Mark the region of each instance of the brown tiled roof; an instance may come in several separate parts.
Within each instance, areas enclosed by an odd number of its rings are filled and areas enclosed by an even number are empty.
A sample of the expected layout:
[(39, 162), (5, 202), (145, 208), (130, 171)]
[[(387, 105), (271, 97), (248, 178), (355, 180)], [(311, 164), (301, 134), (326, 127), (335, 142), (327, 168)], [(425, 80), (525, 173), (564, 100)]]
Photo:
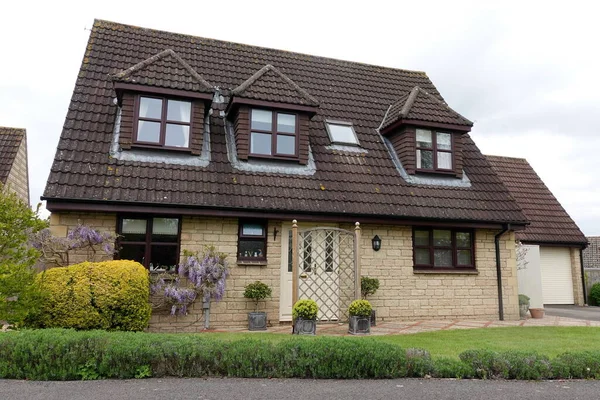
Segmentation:
[(578, 227), (534, 170), (525, 159), (495, 156), (487, 156), (493, 168), (524, 212), (530, 223), (525, 230), (516, 233), (518, 240), (536, 243), (543, 243), (586, 244), (586, 238)]
[(588, 247), (583, 250), (583, 262), (585, 268), (600, 268), (600, 236), (594, 236), (592, 237), (586, 237), (589, 243)]
[(25, 135), (25, 129), (5, 127), (0, 127), (0, 184), (6, 184), (7, 179), (12, 167), (22, 141)]
[(192, 91), (213, 92), (213, 86), (209, 83), (195, 70), (171, 49), (166, 49), (124, 70), (112, 75), (112, 80), (117, 81), (159, 87)]
[(401, 119), (439, 123), (457, 125), (471, 127), (473, 123), (452, 109), (444, 102), (416, 85), (409, 93), (402, 96), (390, 105), (389, 109), (385, 116), (380, 129), (384, 129)]
[(233, 96), (271, 102), (318, 106), (319, 102), (302, 88), (272, 65), (266, 65), (258, 71), (246, 81), (232, 91)]
[[(391, 102), (418, 86), (441, 101), (441, 97), (425, 73), (381, 67), (146, 29), (103, 21), (95, 21), (44, 194), (51, 210), (53, 202), (66, 199), (82, 201), (113, 201), (122, 204), (156, 204), (164, 207), (179, 205), (193, 207), (296, 213), (324, 213), (335, 215), (465, 221), (526, 223), (526, 219), (483, 155), (468, 136), (464, 135), (464, 166), (471, 183), (470, 187), (449, 187), (409, 184), (401, 176), (376, 130)], [(211, 159), (207, 167), (126, 161), (108, 156), (118, 108), (112, 102), (114, 94), (107, 77), (145, 60), (167, 48), (172, 49), (212, 84), (219, 87), (227, 102), (232, 91), (265, 65), (276, 65), (279, 70), (319, 100), (319, 110), (309, 123), (310, 146), (316, 170), (312, 175), (249, 172), (234, 168), (228, 157), (223, 118), (215, 111), (210, 118)], [(327, 119), (352, 122), (363, 152), (332, 148), (324, 123)], [(217, 110), (225, 104), (212, 103)]]

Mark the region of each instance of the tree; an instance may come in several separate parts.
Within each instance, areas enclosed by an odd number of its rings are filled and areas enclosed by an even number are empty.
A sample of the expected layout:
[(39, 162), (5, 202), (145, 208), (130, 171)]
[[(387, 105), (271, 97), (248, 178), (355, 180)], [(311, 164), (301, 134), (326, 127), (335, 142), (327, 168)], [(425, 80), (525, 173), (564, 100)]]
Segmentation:
[(28, 313), (33, 311), (36, 295), (36, 291), (33, 284), (36, 272), (34, 266), (40, 255), (38, 251), (30, 245), (30, 239), (38, 232), (47, 227), (48, 223), (38, 217), (39, 205), (35, 212), (14, 193), (6, 188), (0, 186), (0, 320), (15, 324), (22, 323)]

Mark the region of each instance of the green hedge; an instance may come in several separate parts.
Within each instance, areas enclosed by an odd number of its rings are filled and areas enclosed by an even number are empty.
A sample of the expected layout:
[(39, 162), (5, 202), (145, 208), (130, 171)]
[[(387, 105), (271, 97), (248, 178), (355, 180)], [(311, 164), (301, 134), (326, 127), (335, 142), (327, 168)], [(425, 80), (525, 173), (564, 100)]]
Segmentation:
[(37, 276), (44, 298), (40, 314), (32, 318), (28, 324), (33, 327), (53, 328), (98, 329), (136, 331), (144, 330), (148, 325), (151, 309), (149, 302), (149, 280), (147, 270), (137, 262), (125, 260), (117, 260), (93, 263), (88, 262), (59, 268), (52, 268)]
[(403, 349), (397, 346), (364, 338), (324, 337), (296, 337), (277, 342), (248, 339), (228, 341), (209, 335), (153, 334), (133, 332), (80, 331), (55, 329), (9, 332), (0, 335), (0, 378), (43, 380), (67, 380), (113, 378), (133, 378), (174, 376), (179, 377), (194, 377), (217, 376), (271, 378), (317, 378), (348, 379), (418, 377), (504, 379), (545, 379), (600, 378), (600, 352), (566, 353), (553, 359), (531, 353), (474, 350), (461, 353), (460, 360), (448, 358), (432, 359), (427, 351), (420, 349)]

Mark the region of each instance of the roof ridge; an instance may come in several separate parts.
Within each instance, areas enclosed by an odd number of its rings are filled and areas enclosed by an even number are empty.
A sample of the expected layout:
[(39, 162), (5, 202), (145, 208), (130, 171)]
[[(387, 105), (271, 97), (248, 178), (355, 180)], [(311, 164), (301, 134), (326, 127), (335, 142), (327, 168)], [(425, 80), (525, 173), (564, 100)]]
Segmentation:
[(149, 28), (141, 26), (95, 18), (94, 21), (94, 27), (98, 24), (105, 24), (144, 30), (175, 35), (182, 37), (190, 38), (190, 37), (222, 43), (252, 47), (256, 49), (271, 50), (288, 53), (300, 56), (307, 56), (320, 59), (324, 61), (332, 61), (342, 63), (348, 63), (356, 65), (361, 65), (367, 67), (372, 67), (381, 68), (394, 71), (399, 71), (427, 76), (426, 71), (408, 69), (395, 67), (391, 67), (357, 61), (348, 60), (329, 57), (320, 56), (308, 53), (304, 53), (276, 48), (232, 41), (223, 40), (190, 34), (181, 33), (165, 30)]
[(502, 159), (517, 160), (524, 161), (528, 163), (527, 159), (522, 157), (517, 157), (498, 155), (483, 155), (487, 158), (490, 159), (494, 158), (495, 159)]
[(111, 79), (123, 79), (129, 77), (134, 73), (142, 70), (153, 63), (169, 56), (173, 57), (194, 79), (208, 89), (213, 89), (213, 85), (208, 82), (195, 70), (173, 50), (168, 48), (140, 62), (127, 69), (115, 74), (111, 75)]
[(26, 128), (8, 127), (4, 126), (0, 126), (0, 134), (9, 134), (20, 133), (24, 133), (26, 132)]
[(249, 78), (241, 84), (232, 90), (232, 94), (237, 95), (241, 95), (251, 86), (263, 76), (270, 71), (274, 72), (291, 86), (303, 97), (315, 106), (319, 106), (319, 101), (311, 95), (304, 89), (294, 82), (294, 81), (271, 64), (267, 64), (255, 73)]
[(402, 108), (399, 113), (401, 117), (406, 117), (410, 111), (418, 95), (419, 91), (419, 86), (415, 86), (410, 92)]

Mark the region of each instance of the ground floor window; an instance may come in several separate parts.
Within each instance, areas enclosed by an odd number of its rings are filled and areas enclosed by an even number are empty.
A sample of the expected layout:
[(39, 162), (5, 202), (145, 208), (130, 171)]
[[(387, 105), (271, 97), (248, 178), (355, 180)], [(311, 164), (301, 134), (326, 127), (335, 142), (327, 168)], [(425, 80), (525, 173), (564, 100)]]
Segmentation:
[(151, 271), (175, 271), (179, 260), (180, 226), (180, 218), (153, 216), (121, 216), (118, 222), (119, 246), (119, 258), (133, 260), (139, 262)]
[(238, 261), (251, 261), (261, 262), (267, 260), (267, 222), (263, 220), (240, 220), (239, 224), (238, 251)]
[(474, 234), (473, 230), (453, 229), (413, 228), (413, 255), (415, 268), (429, 269), (468, 268), (475, 269), (474, 254)]

